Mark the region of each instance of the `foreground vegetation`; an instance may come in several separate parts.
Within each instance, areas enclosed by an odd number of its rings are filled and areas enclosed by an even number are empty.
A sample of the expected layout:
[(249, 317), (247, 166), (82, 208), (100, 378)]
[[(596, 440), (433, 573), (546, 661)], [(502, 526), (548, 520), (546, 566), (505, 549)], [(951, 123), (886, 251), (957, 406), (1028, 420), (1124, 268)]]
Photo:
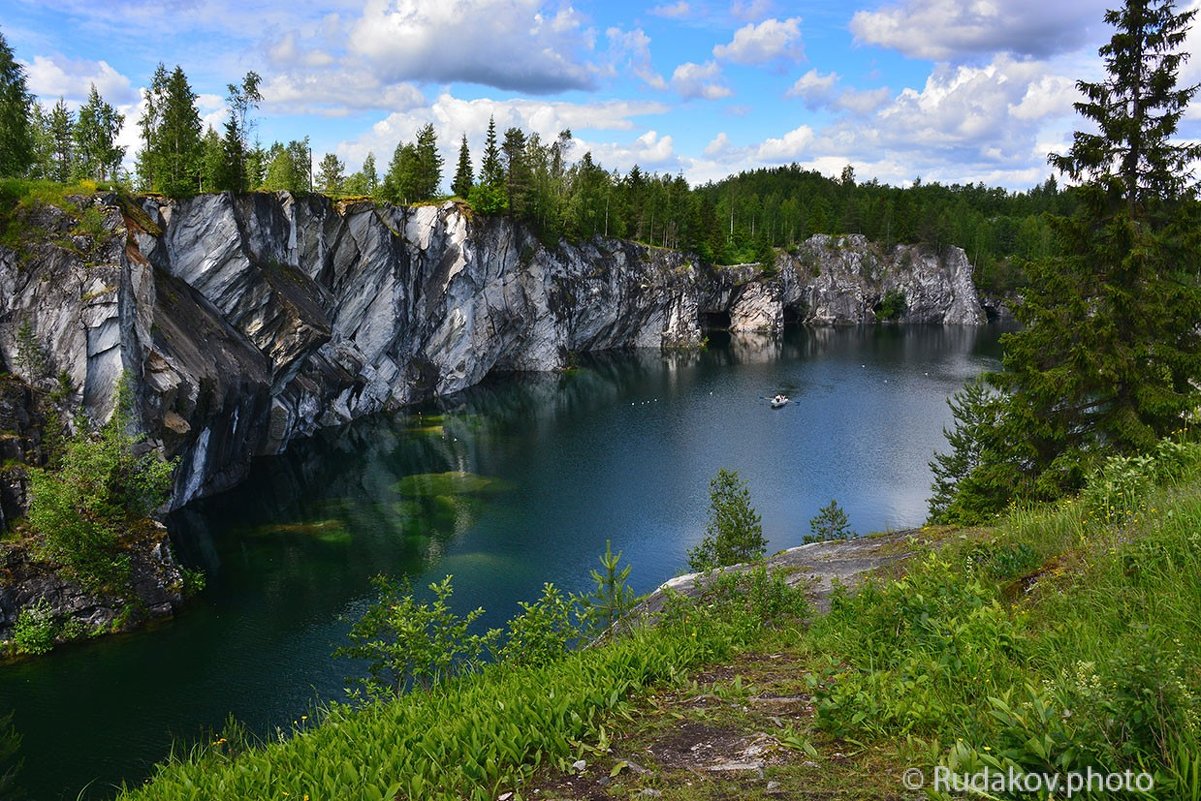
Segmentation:
[[(904, 768), (946, 766), (966, 775), (991, 768), (1063, 775), (1076, 771), (1145, 772), (1154, 778), (1156, 798), (1195, 798), (1201, 790), (1201, 628), (1201, 446), (1168, 441), (1153, 459), (1113, 459), (1081, 496), (1041, 507), (1015, 508), (990, 529), (929, 528), (917, 534), (905, 566), (835, 593), (828, 614), (809, 619), (799, 590), (763, 570), (721, 575), (699, 599), (672, 598), (657, 625), (629, 625), (589, 648), (540, 651), (537, 660), (503, 659), (440, 679), (408, 681), (409, 692), (381, 693), (356, 705), (334, 704), (277, 741), (248, 747), (236, 729), (165, 764), (144, 788), (126, 791), (124, 799), (244, 798), (493, 799), (511, 791), (515, 797), (623, 798), (646, 788), (671, 800), (761, 796), (768, 787), (802, 798), (818, 792), (829, 770), (848, 794), (899, 794)], [(764, 773), (680, 768), (663, 743), (680, 734), (766, 742)], [(799, 705), (787, 715), (752, 714), (753, 700), (767, 696)], [(534, 651), (548, 629), (534, 627), (518, 652)]]

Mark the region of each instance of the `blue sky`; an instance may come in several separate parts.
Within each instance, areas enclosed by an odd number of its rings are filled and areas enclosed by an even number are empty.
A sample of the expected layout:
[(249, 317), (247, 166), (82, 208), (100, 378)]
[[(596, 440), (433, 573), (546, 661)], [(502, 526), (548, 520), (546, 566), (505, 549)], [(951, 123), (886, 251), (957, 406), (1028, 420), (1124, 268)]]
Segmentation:
[[(30, 88), (43, 102), (83, 100), (91, 82), (128, 117), (123, 139), (134, 153), (141, 92), (158, 62), (182, 65), (198, 94), (205, 121), (220, 126), (225, 86), (253, 69), (264, 78), (256, 135), (264, 144), (310, 135), (315, 156), (334, 151), (354, 170), (370, 150), (384, 169), (395, 145), (432, 121), (450, 165), (463, 132), (478, 154), (490, 114), (501, 130), (515, 124), (550, 140), (563, 128), (573, 129), (576, 158), (588, 149), (605, 167), (683, 173), (692, 183), (716, 179), (742, 169), (795, 162), (835, 175), (850, 162), (859, 177), (906, 185), (914, 179), (987, 183), (1021, 190), (1047, 177), (1046, 152), (1064, 149), (1078, 120), (1073, 116), (1074, 82), (1102, 74), (1096, 48), (1110, 36), (1102, 21), (1106, 4), (1092, 0), (814, 0), (665, 0), (660, 3), (516, 0), (112, 0), (0, 0), (0, 29), (27, 70)], [(1201, 56), (1186, 68), (1185, 79), (1201, 80)], [(1191, 114), (1183, 132), (1192, 135), (1201, 115)]]

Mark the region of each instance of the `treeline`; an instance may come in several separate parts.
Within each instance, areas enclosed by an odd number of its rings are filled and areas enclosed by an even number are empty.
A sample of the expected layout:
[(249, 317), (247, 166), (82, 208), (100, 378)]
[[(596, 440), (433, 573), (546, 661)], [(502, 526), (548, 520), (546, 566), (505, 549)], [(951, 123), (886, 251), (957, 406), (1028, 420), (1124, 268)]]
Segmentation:
[(570, 129), (549, 141), (514, 126), (500, 133), (490, 120), (483, 151), (475, 160), (463, 133), (452, 175), (445, 167), (434, 127), (426, 124), (412, 141), (398, 142), (382, 176), (372, 153), (353, 174), (333, 152), (315, 159), (308, 137), (264, 147), (253, 139), (260, 78), (254, 71), (226, 89), (227, 118), (221, 131), (203, 127), (196, 95), (182, 69), (159, 65), (145, 94), (145, 112), (137, 121), (142, 139), (133, 175), (121, 172), (125, 151), (114, 142), (124, 120), (93, 88), (88, 103), (74, 115), (62, 100), (46, 109), (25, 90), (23, 73), (0, 36), (0, 110), (6, 126), (0, 146), (0, 175), (67, 181), (88, 178), (121, 182), (136, 190), (176, 196), (215, 191), (283, 190), (366, 197), (409, 205), (443, 198), (446, 178), (452, 193), (483, 214), (505, 213), (528, 222), (546, 242), (606, 235), (692, 252), (713, 264), (770, 261), (776, 248), (793, 248), (814, 234), (861, 233), (889, 248), (897, 243), (963, 247), (976, 268), (976, 281), (986, 291), (1005, 294), (1024, 283), (1024, 263), (1053, 255), (1057, 247), (1047, 216), (1069, 214), (1075, 206), (1074, 193), (1061, 191), (1052, 178), (1027, 192), (1015, 193), (981, 184), (947, 185), (917, 181), (907, 188), (857, 181), (849, 164), (837, 179), (792, 165), (743, 173), (693, 188), (681, 175), (648, 173), (636, 166), (624, 173), (604, 169), (589, 152), (578, 153)]

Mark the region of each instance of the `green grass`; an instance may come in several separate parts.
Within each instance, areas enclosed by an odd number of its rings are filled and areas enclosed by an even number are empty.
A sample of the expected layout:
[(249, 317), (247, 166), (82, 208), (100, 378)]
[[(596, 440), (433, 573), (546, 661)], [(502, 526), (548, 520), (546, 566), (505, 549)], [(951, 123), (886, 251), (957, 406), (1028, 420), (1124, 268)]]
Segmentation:
[(676, 604), (662, 626), (640, 627), (601, 646), (576, 651), (556, 662), (539, 666), (494, 665), (432, 688), (357, 707), (335, 704), (324, 711), (318, 724), (299, 723), (289, 738), (244, 750), (230, 745), (234, 737), (220, 737), (162, 766), (146, 786), (121, 793), (126, 801), (208, 798), (333, 800), (338, 799), (494, 799), (502, 792), (519, 789), (540, 766), (565, 767), (606, 737), (604, 727), (625, 714), (647, 687), (675, 683), (697, 666), (726, 658), (758, 635), (765, 622), (784, 608), (799, 610), (801, 601), (772, 594), (771, 582), (737, 579), (742, 585), (716, 590), (705, 605)]
[(929, 759), (971, 773), (985, 766), (1043, 772), (1147, 770), (1171, 793), (1190, 797), (1201, 785), (1184, 777), (1201, 748), (1201, 483), (1194, 466), (1178, 473), (1171, 486), (1149, 486), (1140, 498), (1122, 500), (1131, 513), (1114, 518), (1112, 497), (1105, 503), (1074, 499), (1044, 508), (1015, 509), (992, 530), (965, 532), (939, 551), (920, 558), (900, 580), (874, 582), (836, 599), (831, 614), (814, 625), (807, 641), (819, 667), (814, 680), (818, 725), (830, 734), (867, 741), (906, 737), (924, 744)]

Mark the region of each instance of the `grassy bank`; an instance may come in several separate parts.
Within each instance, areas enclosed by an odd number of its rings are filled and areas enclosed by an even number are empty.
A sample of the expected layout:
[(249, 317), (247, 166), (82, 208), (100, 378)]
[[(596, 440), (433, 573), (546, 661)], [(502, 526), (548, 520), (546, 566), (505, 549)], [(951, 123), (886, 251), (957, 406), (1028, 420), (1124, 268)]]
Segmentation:
[(664, 622), (538, 668), (497, 666), (440, 688), (358, 708), (333, 706), (316, 725), (303, 724), (279, 742), (243, 751), (222, 740), (163, 767), (146, 787), (126, 793), (123, 799), (265, 798), (473, 798), (629, 798), (634, 792), (667, 799), (906, 797), (900, 775), (912, 766), (930, 773), (939, 764), (968, 775), (989, 768), (1048, 774), (1144, 771), (1154, 778), (1153, 798), (1201, 797), (1201, 484), (1196, 447), (1168, 444), (1154, 457), (1110, 462), (1082, 497), (1041, 508), (1013, 509), (993, 528), (923, 530), (908, 562), (834, 597), (831, 612), (804, 623), (795, 594), (746, 576), (731, 578), (697, 603), (673, 603)]

